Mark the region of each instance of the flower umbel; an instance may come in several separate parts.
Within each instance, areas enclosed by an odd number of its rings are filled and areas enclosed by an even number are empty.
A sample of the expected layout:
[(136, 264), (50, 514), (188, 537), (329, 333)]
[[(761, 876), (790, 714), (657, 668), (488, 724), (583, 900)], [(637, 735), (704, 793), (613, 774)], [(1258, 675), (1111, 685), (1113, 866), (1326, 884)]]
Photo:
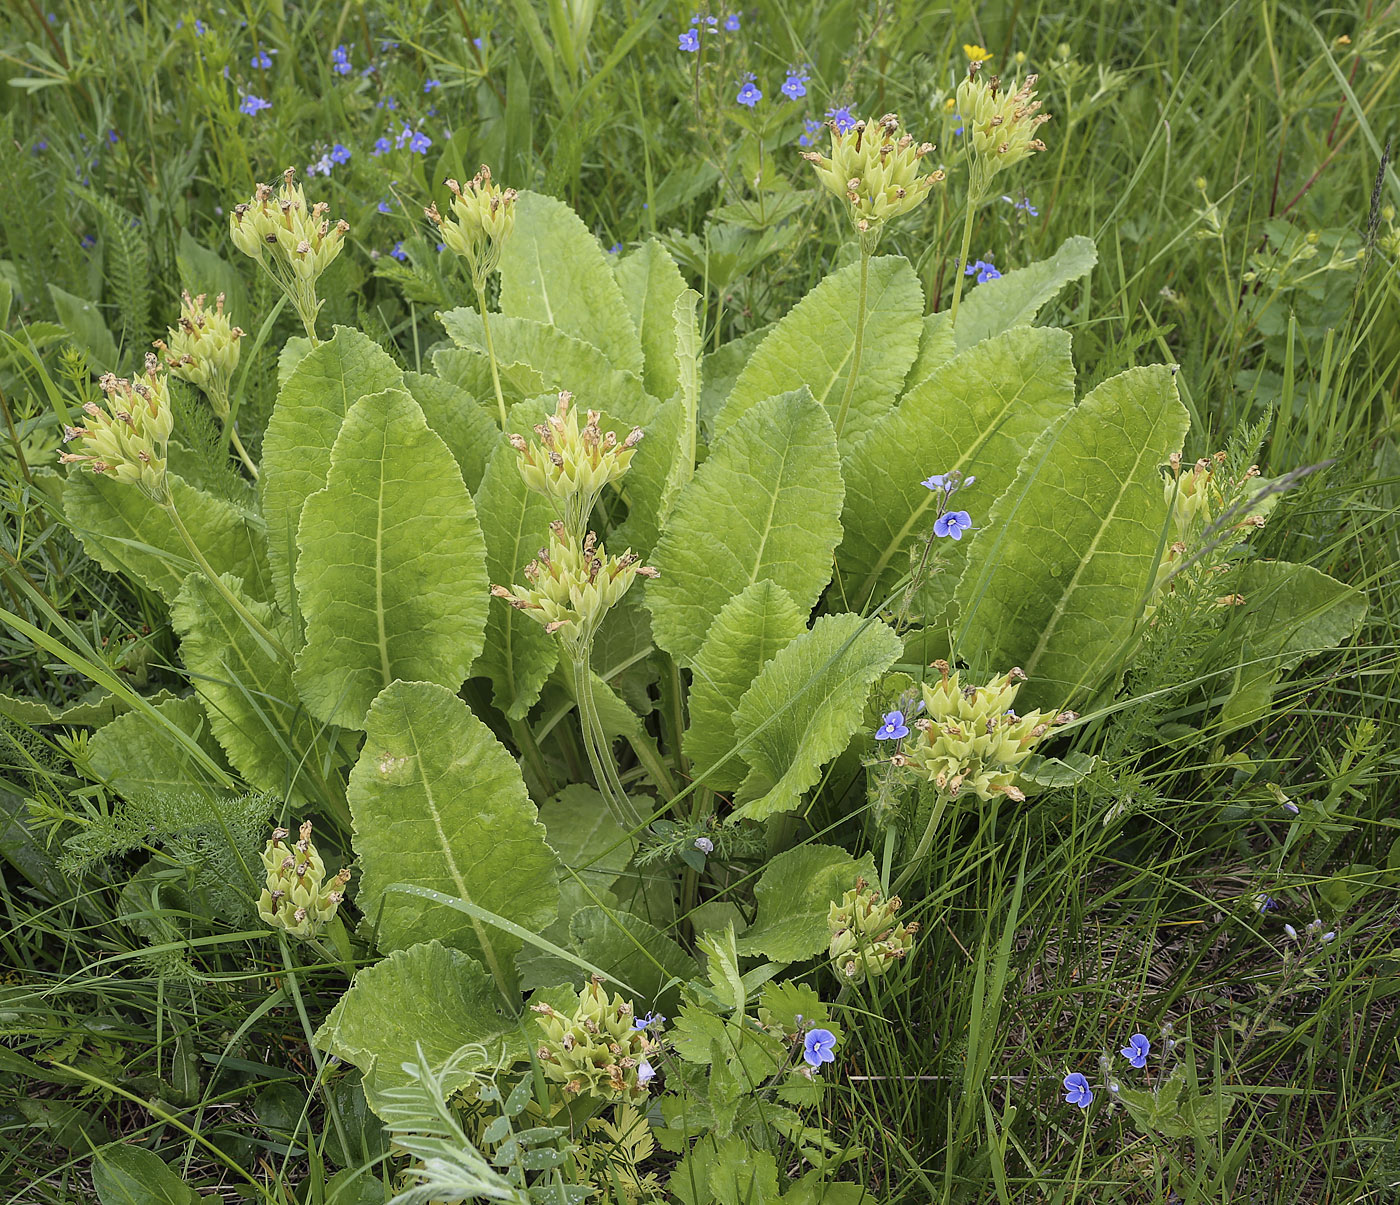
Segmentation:
[(967, 136), (966, 145), (971, 159), (973, 195), (981, 197), (995, 174), (1045, 148), (1035, 132), (1051, 115), (1039, 112), (1042, 103), (1035, 99), (1036, 76), (1030, 74), (1017, 89), (1003, 88), (998, 77), (983, 78), (978, 59), (970, 63), (968, 75), (957, 88), (956, 108), (963, 121)]
[(563, 1014), (546, 1003), (533, 1005), (544, 1038), (536, 1052), (547, 1078), (562, 1085), (566, 1099), (585, 1095), (612, 1102), (639, 1102), (647, 1098), (647, 1085), (656, 1073), (648, 1057), (658, 1046), (646, 1028), (635, 1025), (633, 1004), (616, 995), (611, 998), (595, 976), (580, 992), (572, 1015)]
[(495, 184), (489, 167), (483, 164), (477, 174), (464, 187), (450, 177), (445, 183), (452, 196), (447, 217), (441, 214), (434, 203), (425, 210), (426, 215), (439, 229), (443, 241), (450, 250), (466, 259), (476, 290), (481, 292), (498, 262), (505, 241), (513, 230), (515, 215), (516, 189), (501, 189)]
[(155, 355), (147, 353), (144, 372), (128, 380), (109, 373), (100, 378), (100, 387), (106, 396), (105, 407), (89, 401), (83, 408), (88, 420), (83, 427), (65, 427), (64, 442), (78, 441), (79, 452), (62, 452), (60, 462), (86, 464), (93, 473), (108, 475), (120, 482), (137, 485), (152, 499), (162, 503), (167, 500), (166, 461), (167, 444), (174, 426), (168, 388), (168, 380)]
[(275, 829), (261, 857), (266, 871), (266, 883), (257, 904), (260, 919), (271, 928), (285, 930), (292, 935), (305, 938), (313, 936), (336, 912), (352, 872), (347, 866), (326, 884), (326, 868), (311, 839), (312, 825), (308, 819), (300, 828), (298, 842), (288, 845), (289, 831), (282, 828)]
[(802, 156), (812, 163), (821, 184), (849, 203), (852, 222), (859, 233), (876, 232), (889, 220), (918, 207), (933, 185), (945, 177), (940, 169), (923, 175), (920, 161), (935, 149), (929, 142), (916, 145), (911, 134), (901, 134), (898, 116), (891, 113), (876, 120), (856, 121), (843, 131), (843, 122), (833, 117), (831, 154), (827, 157), (816, 151), (805, 151)]
[(186, 290), (182, 295), (182, 306), (177, 325), (168, 329), (168, 342), (158, 339), (153, 345), (165, 355), (167, 365), (173, 375), (194, 385), (206, 394), (217, 417), (224, 419), (229, 413), (228, 385), (240, 359), (240, 339), (245, 332), (233, 325), (224, 310), (225, 294), (219, 293), (212, 309), (205, 306), (206, 294), (193, 297)]
[(898, 895), (883, 899), (879, 890), (860, 877), (854, 889), (846, 891), (840, 903), (832, 902), (827, 920), (832, 937), (827, 951), (834, 971), (843, 983), (858, 985), (867, 979), (881, 976), (909, 954), (919, 927), (917, 921), (906, 924), (895, 919), (902, 903)]

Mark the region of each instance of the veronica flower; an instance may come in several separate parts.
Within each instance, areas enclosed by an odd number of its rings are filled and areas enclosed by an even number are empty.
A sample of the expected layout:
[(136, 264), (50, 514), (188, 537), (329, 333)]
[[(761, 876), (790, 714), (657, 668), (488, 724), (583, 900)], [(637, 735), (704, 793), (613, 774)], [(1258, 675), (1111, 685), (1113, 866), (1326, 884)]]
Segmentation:
[(270, 69), (272, 65), (272, 61), (267, 52), (263, 51), (259, 51), (252, 56), (251, 65), (255, 68), (264, 70)]
[(1127, 1059), (1134, 1068), (1141, 1069), (1145, 1068), (1150, 1051), (1150, 1042), (1146, 1036), (1140, 1033), (1135, 1033), (1130, 1037), (1128, 1045), (1119, 1051)]
[(634, 1018), (633, 1029), (638, 1031), (663, 1026), (667, 1018), (663, 1015), (648, 1011), (644, 1018)]
[(1030, 202), (1028, 198), (1024, 198), (1018, 201), (1007, 195), (1002, 195), (1001, 198), (1004, 202), (1012, 205), (1016, 210), (1026, 212), (1029, 216), (1038, 217), (1039, 213), (1038, 209)]
[(754, 82), (756, 78), (753, 73), (748, 73), (745, 78), (736, 96), (736, 102), (752, 109), (762, 98), (763, 94)]
[(822, 1028), (814, 1028), (805, 1035), (803, 1057), (811, 1068), (818, 1069), (825, 1063), (834, 1062), (834, 1048), (836, 1041), (835, 1035), (829, 1030)]
[(679, 35), (679, 50), (690, 53), (699, 52), (699, 36), (698, 31), (692, 28), (687, 30)]
[(244, 96), (239, 106), (239, 111), (246, 115), (254, 115), (271, 107), (270, 102), (251, 94)]
[(384, 137), (380, 137), (374, 142), (371, 154), (375, 157), (389, 152), (392, 148), (388, 139)]
[(740, 17), (736, 14), (729, 14), (724, 21), (724, 30), (731, 32), (737, 32), (740, 28)]
[(432, 144), (432, 140), (422, 131), (415, 131), (407, 143), (409, 151), (421, 155), (426, 153)]
[(335, 73), (343, 75), (349, 74), (352, 68), (349, 56), (349, 48), (343, 44), (334, 48), (331, 55), (332, 69)]
[(803, 147), (808, 147), (815, 144), (817, 134), (823, 128), (823, 123), (814, 119), (805, 119), (804, 124), (804, 133), (798, 138), (798, 144)]
[(637, 1082), (639, 1086), (646, 1086), (655, 1076), (655, 1070), (648, 1060), (643, 1059), (638, 1065), (637, 1070)]
[(329, 153), (329, 157), (332, 162), (336, 164), (343, 164), (349, 161), (352, 153), (347, 147), (339, 143), (335, 143)]
[(382, 214), (391, 214), (393, 211), (389, 200), (386, 199), (379, 202), (377, 208), (378, 212)]
[(982, 283), (990, 280), (999, 279), (1002, 274), (998, 271), (993, 263), (979, 259), (965, 266), (964, 271), (965, 275), (975, 275), (978, 283)]
[(858, 124), (858, 119), (852, 114), (851, 106), (842, 106), (826, 110), (826, 116), (833, 124), (838, 133), (847, 133)]
[(875, 733), (875, 740), (897, 740), (909, 736), (909, 730), (905, 723), (905, 718), (902, 712), (897, 709), (889, 713), (884, 714), (882, 723)]
[(943, 514), (935, 521), (934, 528), (935, 535), (939, 537), (950, 537), (956, 541), (960, 541), (962, 537), (962, 532), (971, 528), (970, 515), (965, 511), (951, 511)]
[(441, 81), (434, 79), (428, 79), (424, 84), (423, 91), (427, 93), (441, 86)]
[(1066, 1091), (1065, 1101), (1075, 1105), (1082, 1109), (1087, 1109), (1094, 1099), (1094, 1095), (1086, 1078), (1080, 1073), (1067, 1074), (1063, 1080), (1063, 1085)]
[(402, 240), (395, 243), (389, 254), (393, 258), (401, 262), (405, 261), (409, 258), (403, 249)]
[(806, 85), (809, 79), (805, 66), (799, 67), (790, 67), (780, 90), (784, 96), (791, 100), (797, 100), (808, 94)]

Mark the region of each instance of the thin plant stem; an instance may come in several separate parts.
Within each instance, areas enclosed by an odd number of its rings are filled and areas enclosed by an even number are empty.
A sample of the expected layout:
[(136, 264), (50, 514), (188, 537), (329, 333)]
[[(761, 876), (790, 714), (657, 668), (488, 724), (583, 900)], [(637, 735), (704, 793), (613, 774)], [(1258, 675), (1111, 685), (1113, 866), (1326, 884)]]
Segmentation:
[(898, 894), (921, 865), (932, 847), (934, 837), (940, 821), (946, 809), (948, 795), (940, 790), (933, 805), (928, 821), (911, 857), (905, 868), (889, 890), (891, 895)]
[(874, 248), (873, 241), (862, 235), (859, 285), (854, 345), (851, 370), (835, 422), (835, 435), (839, 442), (854, 393), (861, 365), (866, 314), (868, 286), (868, 266)]
[(507, 410), (499, 377), (498, 365), (493, 343), (489, 319), (489, 313), (484, 286), (476, 289), (480, 316), (482, 321), (484, 340), (490, 366), (494, 390), (499, 410), (502, 430), (506, 429), (508, 422)]
[(259, 469), (252, 460), (241, 440), (235, 428), (231, 426), (229, 432), (230, 441), (240, 459), (254, 480), (258, 480), (260, 476)]
[(218, 381), (209, 385), (208, 396), (211, 407), (223, 425), (225, 438), (231, 443), (240, 459), (255, 481), (259, 478), (259, 472), (238, 435), (232, 416), (229, 393), (226, 382)]
[(205, 557), (180, 517), (172, 499), (160, 503), (194, 559), (218, 592), (255, 634), (276, 656), (289, 663), (293, 660), (283, 645), (247, 608), (227, 586)]
[(629, 799), (612, 760), (610, 745), (605, 736), (597, 710), (592, 687), (591, 650), (586, 643), (573, 657), (576, 697), (585, 747), (597, 785), (619, 824), (628, 832), (643, 828), (643, 820)]
[(509, 723), (513, 737), (527, 764), (534, 773), (546, 797), (553, 796), (555, 792), (555, 787), (542, 753), (527, 720), (510, 719)]
[(968, 196), (961, 247), (958, 260), (955, 264), (955, 281), (950, 316), (950, 326), (955, 328), (960, 301), (966, 275), (966, 266), (968, 259), (975, 209), (980, 197), (976, 191), (970, 188)]

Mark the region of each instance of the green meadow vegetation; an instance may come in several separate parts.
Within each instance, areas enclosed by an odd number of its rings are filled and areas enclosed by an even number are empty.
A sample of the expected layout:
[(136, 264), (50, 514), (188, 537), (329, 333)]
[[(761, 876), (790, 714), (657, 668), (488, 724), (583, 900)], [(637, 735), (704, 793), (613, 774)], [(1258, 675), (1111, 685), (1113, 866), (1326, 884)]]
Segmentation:
[(755, 1205), (1350, 1204), (1400, 1200), (1400, 813), (1397, 809), (1400, 443), (1400, 186), (1391, 151), (1400, 111), (1400, 19), (1394, 5), (1001, 0), (983, 5), (781, 0), (695, 10), (662, 0), (497, 0), (208, 3), (20, 0), (0, 15), (0, 1080), (0, 1202), (16, 1205), (422, 1205), (457, 1202)]

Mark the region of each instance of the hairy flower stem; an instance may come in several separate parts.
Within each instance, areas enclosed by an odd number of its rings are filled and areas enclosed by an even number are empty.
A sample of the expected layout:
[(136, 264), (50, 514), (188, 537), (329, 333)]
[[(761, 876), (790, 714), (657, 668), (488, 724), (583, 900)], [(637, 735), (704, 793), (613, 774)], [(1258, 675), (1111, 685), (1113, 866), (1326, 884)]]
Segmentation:
[(628, 797), (612, 758), (611, 745), (603, 729), (593, 692), (590, 644), (585, 644), (573, 657), (576, 700), (585, 747), (597, 785), (616, 821), (625, 831), (634, 832), (644, 827), (644, 820)]
[(479, 310), (483, 327), (483, 335), (491, 371), (494, 390), (499, 409), (502, 431), (508, 428), (508, 415), (499, 375), (497, 360), (492, 339), (485, 288), (477, 287), (476, 291)]
[(955, 329), (960, 301), (965, 281), (973, 223), (976, 207), (981, 199), (979, 192), (970, 186), (968, 195), (961, 247), (958, 259), (955, 263), (955, 281), (950, 316), (950, 327)]
[(205, 557), (180, 517), (172, 499), (168, 499), (160, 504), (193, 557), (215, 588), (235, 612), (273, 655), (290, 664), (292, 657), (281, 643), (247, 608), (228, 587)]
[(255, 481), (259, 478), (259, 471), (256, 465), (251, 459), (239, 436), (231, 416), (230, 401), (226, 386), (220, 384), (216, 388), (211, 385), (210, 402), (216, 416), (221, 419), (224, 429), (223, 433), (250, 474)]
[(945, 811), (949, 797), (944, 791), (939, 791), (924, 830), (908, 863), (889, 890), (889, 894), (897, 895), (923, 863), (931, 848), (937, 828)]
[(835, 422), (835, 436), (839, 442), (854, 393), (861, 365), (866, 317), (868, 286), (868, 267), (876, 242), (870, 235), (861, 235), (859, 286), (854, 343), (851, 370)]

